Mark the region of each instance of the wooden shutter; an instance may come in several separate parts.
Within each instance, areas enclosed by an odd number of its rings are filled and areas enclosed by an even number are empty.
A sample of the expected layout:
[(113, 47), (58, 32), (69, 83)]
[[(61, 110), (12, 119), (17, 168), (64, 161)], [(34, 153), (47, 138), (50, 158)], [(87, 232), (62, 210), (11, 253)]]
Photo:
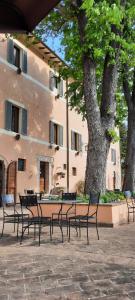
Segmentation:
[(10, 64), (14, 64), (14, 44), (12, 39), (8, 39), (7, 42), (7, 60)]
[(75, 150), (75, 134), (72, 130), (71, 132), (71, 149), (74, 150)]
[(63, 126), (58, 125), (58, 131), (59, 129), (58, 134), (58, 144), (61, 146), (63, 146)]
[(27, 110), (26, 109), (22, 109), (22, 121), (21, 128), (21, 132), (23, 135), (27, 135)]
[(63, 97), (63, 81), (64, 80), (60, 79), (59, 86), (59, 96), (62, 97)]
[(82, 135), (80, 134), (78, 134), (78, 151), (82, 151)]
[(22, 56), (22, 71), (25, 73), (27, 73), (27, 52), (25, 51), (23, 51)]
[(12, 103), (8, 101), (6, 101), (5, 104), (5, 129), (7, 130), (11, 130), (12, 122)]
[(54, 88), (54, 75), (52, 71), (50, 71), (49, 74), (49, 87), (52, 92)]
[(51, 121), (49, 121), (49, 140), (50, 144), (53, 144), (54, 142), (54, 123)]

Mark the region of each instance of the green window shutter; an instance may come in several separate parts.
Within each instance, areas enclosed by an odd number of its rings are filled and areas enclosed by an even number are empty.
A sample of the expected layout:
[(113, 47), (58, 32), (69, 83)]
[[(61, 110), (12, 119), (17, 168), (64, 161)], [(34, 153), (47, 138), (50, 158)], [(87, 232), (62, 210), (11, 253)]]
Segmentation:
[(63, 97), (63, 81), (64, 80), (60, 79), (59, 86), (59, 96), (62, 97)]
[(80, 134), (78, 134), (78, 151), (82, 151), (82, 135)]
[(22, 124), (21, 129), (21, 134), (26, 135), (27, 135), (27, 125), (28, 119), (27, 121), (28, 117), (27, 110), (26, 109), (22, 109), (22, 122), (21, 126)]
[(59, 129), (58, 136), (58, 142), (59, 146), (63, 146), (63, 126), (58, 125), (58, 131)]
[(75, 135), (73, 131), (71, 131), (71, 149), (74, 150), (75, 150)]
[(8, 101), (6, 101), (5, 104), (5, 129), (7, 130), (11, 130), (12, 120), (12, 103)]
[(54, 123), (51, 121), (49, 121), (49, 140), (50, 144), (53, 144), (54, 142)]
[(50, 71), (49, 74), (49, 88), (52, 92), (54, 88), (54, 75), (52, 71)]
[(14, 44), (12, 39), (8, 39), (7, 42), (7, 60), (10, 64), (14, 64)]
[(27, 73), (27, 63), (28, 65), (27, 60), (27, 52), (25, 51), (23, 51), (22, 56), (22, 71), (25, 73)]

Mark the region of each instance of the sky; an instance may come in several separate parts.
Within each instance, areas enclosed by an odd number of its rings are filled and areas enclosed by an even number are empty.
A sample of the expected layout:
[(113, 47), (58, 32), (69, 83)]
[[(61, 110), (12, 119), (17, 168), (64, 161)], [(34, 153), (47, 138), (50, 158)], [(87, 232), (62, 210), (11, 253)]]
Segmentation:
[(53, 38), (55, 37), (51, 38), (53, 37), (48, 37), (45, 41), (46, 44), (59, 56), (60, 56), (61, 59), (64, 59), (64, 51), (60, 44), (60, 37), (57, 37)]

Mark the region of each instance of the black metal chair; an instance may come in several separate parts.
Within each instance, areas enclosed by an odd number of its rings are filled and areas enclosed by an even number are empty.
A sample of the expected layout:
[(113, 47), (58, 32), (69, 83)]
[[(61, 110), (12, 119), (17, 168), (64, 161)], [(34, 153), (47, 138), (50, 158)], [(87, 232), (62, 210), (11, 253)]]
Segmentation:
[(68, 218), (69, 232), (69, 240), (70, 242), (70, 237), (71, 227), (79, 228), (79, 236), (81, 236), (81, 227), (85, 227), (87, 230), (87, 244), (89, 244), (89, 227), (90, 225), (94, 225), (96, 226), (97, 236), (99, 241), (98, 224), (97, 215), (98, 211), (99, 201), (100, 196), (100, 192), (90, 192), (90, 196), (89, 200), (88, 207), (86, 214), (80, 215), (78, 215), (72, 216)]
[[(68, 234), (68, 220), (69, 216), (77, 214), (76, 213), (76, 202), (75, 204), (77, 194), (75, 192), (73, 193), (66, 193), (62, 192), (62, 198), (63, 204), (62, 202), (60, 208), (59, 212), (55, 213), (52, 214), (52, 235), (53, 233), (53, 229), (54, 225), (59, 225), (61, 231), (62, 237), (62, 243), (63, 241), (63, 226), (66, 226), (67, 228), (67, 236)], [(65, 208), (64, 205), (64, 201), (68, 203), (69, 204), (69, 208)], [(70, 206), (70, 202), (71, 200), (71, 204)]]
[(128, 211), (128, 224), (130, 220), (130, 214), (134, 215), (133, 216), (133, 223), (135, 219), (135, 199), (133, 197), (131, 192), (129, 191), (125, 191), (124, 194), (126, 198), (127, 207)]
[[(27, 195), (23, 196), (20, 196), (20, 201), (22, 212), (22, 232), (20, 242), (21, 245), (26, 229), (34, 228), (34, 240), (36, 237), (36, 230), (38, 225), (38, 235), (39, 247), (40, 245), (41, 230), (43, 226), (50, 226), (50, 239), (52, 240), (51, 218), (52, 217), (46, 217), (42, 215), (42, 211), (41, 206), (38, 202), (37, 197), (37, 195)], [(29, 215), (26, 219), (25, 215), (27, 209)]]
[(34, 190), (32, 189), (28, 190), (24, 190), (25, 194), (28, 195), (33, 195), (34, 194)]
[[(7, 223), (9, 224), (13, 224), (14, 228), (14, 233), (16, 229), (17, 234), (17, 239), (18, 237), (19, 229), (19, 225), (21, 221), (22, 217), (22, 211), (21, 213), (20, 203), (15, 203), (14, 199), (14, 195), (12, 194), (8, 194), (4, 195), (1, 195), (1, 199), (3, 212), (2, 223), (3, 221), (1, 236), (2, 237), (4, 233), (5, 224)], [(16, 228), (16, 226), (17, 227), (17, 231)]]

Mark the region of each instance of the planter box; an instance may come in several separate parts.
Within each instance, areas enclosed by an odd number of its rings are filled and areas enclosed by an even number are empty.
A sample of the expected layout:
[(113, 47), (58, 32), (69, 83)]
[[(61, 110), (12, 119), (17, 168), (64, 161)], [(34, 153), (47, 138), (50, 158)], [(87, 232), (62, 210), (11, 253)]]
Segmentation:
[[(120, 225), (120, 224), (124, 224), (128, 222), (128, 213), (127, 206), (126, 202), (122, 201), (123, 202), (104, 204), (99, 204), (98, 213), (98, 223), (102, 226), (114, 227)], [(60, 208), (60, 204), (59, 204), (54, 201), (54, 203), (48, 201), (47, 203), (41, 205), (42, 207), (43, 214), (48, 215), (46, 216), (51, 216), (53, 212), (58, 212)], [(87, 211), (87, 204), (82, 203), (76, 205), (76, 213), (79, 214), (85, 214)], [(70, 206), (66, 204), (63, 205), (63, 210), (68, 210), (66, 209)]]

